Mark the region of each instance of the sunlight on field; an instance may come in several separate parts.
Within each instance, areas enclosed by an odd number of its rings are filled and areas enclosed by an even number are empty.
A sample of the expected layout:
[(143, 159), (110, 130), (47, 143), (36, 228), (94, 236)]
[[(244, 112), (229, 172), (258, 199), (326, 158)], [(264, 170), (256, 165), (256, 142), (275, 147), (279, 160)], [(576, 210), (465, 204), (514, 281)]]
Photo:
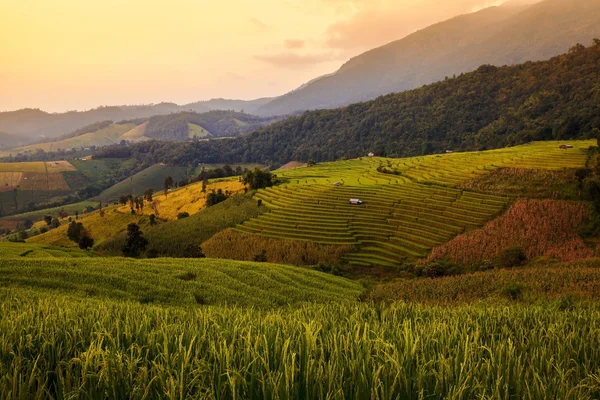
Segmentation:
[[(142, 214), (146, 215), (155, 214), (159, 219), (176, 220), (178, 214), (185, 212), (192, 215), (200, 211), (205, 205), (207, 196), (211, 190), (216, 190), (228, 191), (233, 194), (243, 192), (244, 185), (235, 178), (235, 180), (211, 183), (207, 185), (206, 193), (202, 193), (202, 183), (196, 183), (174, 190), (166, 195), (162, 192), (153, 196), (153, 202), (144, 206)], [(129, 204), (119, 208), (119, 212), (125, 213), (130, 211)]]

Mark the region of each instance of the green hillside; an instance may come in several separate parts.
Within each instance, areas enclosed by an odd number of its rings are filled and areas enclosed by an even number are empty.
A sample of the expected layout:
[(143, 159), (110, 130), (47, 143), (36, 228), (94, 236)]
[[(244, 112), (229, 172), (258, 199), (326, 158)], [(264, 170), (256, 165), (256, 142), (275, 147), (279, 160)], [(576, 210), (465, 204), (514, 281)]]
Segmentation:
[(153, 188), (155, 191), (164, 190), (164, 181), (167, 176), (171, 176), (177, 182), (183, 179), (187, 178), (187, 168), (167, 165), (156, 164), (116, 184), (105, 190), (97, 197), (105, 202), (110, 202), (116, 200), (121, 196), (131, 194), (142, 195), (147, 188)]
[[(481, 226), (504, 209), (512, 199), (507, 196), (480, 193), (462, 189), (460, 185), (501, 168), (563, 170), (567, 168), (581, 168), (585, 166), (588, 147), (595, 145), (595, 141), (572, 141), (573, 149), (559, 149), (562, 142), (546, 142), (491, 151), (470, 153), (457, 153), (402, 159), (390, 159), (375, 157), (321, 164), (311, 167), (277, 171), (278, 178), (284, 180), (285, 185), (259, 190), (254, 197), (272, 210), (233, 229), (241, 233), (270, 238), (313, 242), (325, 245), (340, 245), (353, 246), (359, 249), (344, 256), (345, 261), (357, 266), (398, 266), (404, 261), (426, 256), (432, 248), (446, 242), (458, 234)], [(212, 239), (211, 246), (229, 247), (235, 252), (236, 244), (218, 241), (218, 236)], [(361, 199), (364, 203), (360, 205), (350, 205), (349, 199)], [(248, 240), (240, 236), (239, 241)]]
[(74, 256), (79, 256), (82, 252), (66, 250), (52, 250), (50, 246), (20, 245), (6, 245), (10, 248), (0, 250), (3, 261), (0, 266), (0, 286), (7, 288), (25, 288), (116, 300), (127, 300), (176, 306), (213, 305), (278, 306), (306, 302), (321, 302), (355, 300), (363, 291), (362, 286), (351, 281), (314, 271), (289, 266), (206, 259), (196, 260), (155, 259), (151, 260), (136, 260), (121, 258), (95, 258), (78, 261)]
[(194, 124), (188, 124), (188, 137), (191, 138), (205, 138), (211, 136), (210, 132), (198, 125)]
[(36, 153), (39, 149), (48, 152), (55, 152), (59, 150), (63, 150), (77, 148), (77, 149), (95, 146), (99, 147), (118, 143), (122, 140), (122, 136), (129, 131), (135, 128), (134, 124), (112, 124), (99, 130), (80, 134), (76, 136), (51, 142), (42, 143), (20, 147), (5, 151), (0, 153), (0, 157), (4, 157), (11, 153), (13, 154), (31, 152)]

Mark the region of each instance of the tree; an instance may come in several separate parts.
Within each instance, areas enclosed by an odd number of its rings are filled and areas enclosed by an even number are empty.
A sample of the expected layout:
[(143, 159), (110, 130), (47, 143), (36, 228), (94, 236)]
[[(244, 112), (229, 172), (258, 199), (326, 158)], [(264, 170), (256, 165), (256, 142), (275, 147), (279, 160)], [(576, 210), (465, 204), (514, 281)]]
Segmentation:
[(167, 196), (168, 191), (173, 187), (174, 183), (174, 181), (172, 177), (170, 176), (168, 176), (165, 178), (164, 185), (165, 196)]
[(152, 202), (153, 200), (153, 194), (154, 192), (153, 188), (147, 188), (144, 192), (144, 197), (147, 202)]
[(82, 229), (80, 238), (78, 242), (78, 245), (80, 249), (86, 250), (93, 247), (95, 241), (94, 240), (85, 229)]
[(120, 195), (119, 202), (122, 205), (126, 205), (128, 203), (129, 199), (129, 197), (125, 195), (121, 196)]
[(61, 208), (58, 212), (59, 219), (60, 218), (64, 218), (68, 217), (68, 212), (63, 208)]
[(247, 171), (243, 178), (244, 183), (250, 186), (250, 189), (255, 190), (268, 187), (273, 186), (276, 180), (276, 176), (270, 172), (265, 170), (264, 171), (257, 167), (254, 171)]
[(152, 226), (156, 224), (156, 216), (155, 214), (151, 214), (149, 217), (150, 225)]
[(225, 200), (230, 196), (228, 191), (224, 192), (220, 189), (219, 189), (215, 192), (214, 188), (208, 195), (207, 197), (206, 204), (208, 207), (215, 205)]
[(191, 244), (184, 249), (183, 257), (186, 258), (204, 258), (206, 257), (201, 248), (202, 247), (195, 245)]
[(138, 225), (134, 223), (128, 224), (127, 233), (126, 245), (122, 247), (123, 254), (127, 257), (138, 257), (146, 248), (149, 242), (143, 237), (143, 233)]
[(32, 229), (30, 228), (34, 225), (33, 221), (28, 219), (29, 220), (25, 220), (24, 223), (25, 229)]
[(48, 226), (50, 226), (52, 222), (52, 216), (48, 215), (45, 215), (43, 219)]
[(189, 213), (187, 212), (180, 212), (179, 214), (178, 212), (177, 219), (183, 219), (189, 217)]
[(83, 224), (74, 221), (69, 224), (69, 226), (67, 230), (67, 237), (72, 241), (76, 243), (78, 243), (82, 237), (82, 233), (84, 230)]
[(60, 222), (58, 218), (53, 218), (51, 224), (51, 228), (55, 229), (56, 228), (60, 227)]

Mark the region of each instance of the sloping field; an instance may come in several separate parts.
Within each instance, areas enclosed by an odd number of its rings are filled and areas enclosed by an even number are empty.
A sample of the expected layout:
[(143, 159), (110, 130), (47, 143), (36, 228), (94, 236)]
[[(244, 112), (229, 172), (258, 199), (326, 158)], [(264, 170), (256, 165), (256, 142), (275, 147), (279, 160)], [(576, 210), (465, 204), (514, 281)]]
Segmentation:
[(137, 126), (123, 134), (123, 135), (119, 138), (123, 140), (134, 141), (146, 140), (148, 139), (144, 136), (146, 127), (148, 123), (147, 122)]
[(54, 161), (50, 162), (34, 162), (0, 163), (0, 213), (13, 212), (16, 210), (22, 210), (28, 204), (51, 199), (53, 197), (67, 194), (72, 191), (65, 179), (62, 173), (67, 172), (76, 171), (75, 167), (67, 161)]
[(40, 259), (58, 259), (89, 257), (95, 254), (77, 249), (69, 249), (44, 245), (26, 243), (15, 243), (3, 242), (0, 246), (0, 259), (4, 260), (11, 259), (20, 259), (24, 258), (31, 259), (35, 258)]
[(183, 180), (186, 176), (187, 168), (183, 167), (171, 166), (156, 164), (112, 186), (101, 193), (98, 198), (106, 202), (116, 200), (121, 196), (131, 194), (142, 195), (147, 188), (153, 188), (155, 191), (164, 190), (164, 181), (167, 176), (171, 176), (176, 181)]
[(194, 124), (188, 123), (188, 129), (189, 127), (188, 136), (190, 138), (203, 138), (207, 137), (212, 136), (209, 131), (202, 127), (196, 124)]
[[(143, 210), (136, 212), (148, 215), (153, 214), (157, 217), (162, 219), (173, 220), (177, 219), (179, 213), (187, 212), (188, 214), (192, 215), (200, 211), (205, 205), (208, 194), (213, 190), (218, 190), (227, 191), (233, 194), (243, 192), (244, 184), (240, 182), (236, 178), (220, 182), (208, 183), (205, 194), (202, 191), (202, 183), (200, 182), (188, 185), (177, 189), (165, 195), (164, 192), (160, 192), (153, 196), (153, 200), (150, 204), (146, 204)], [(119, 208), (119, 212), (126, 213), (130, 210), (130, 205), (126, 205)]]
[(118, 143), (122, 140), (121, 136), (128, 132), (136, 127), (134, 124), (113, 124), (103, 129), (93, 132), (85, 133), (75, 137), (44, 143), (40, 143), (21, 147), (1, 152), (0, 155), (4, 157), (11, 153), (14, 154), (26, 152), (34, 152), (41, 150), (48, 152), (57, 151), (60, 149), (64, 150), (74, 148), (78, 148), (94, 146), (104, 146)]
[(187, 307), (199, 304), (265, 306), (296, 304), (302, 302), (321, 302), (355, 300), (364, 291), (360, 284), (345, 279), (306, 269), (280, 265), (208, 259), (168, 259), (136, 260), (121, 258), (87, 258), (80, 261), (74, 258), (62, 258), (48, 259), (45, 254), (35, 253), (41, 258), (19, 256), (3, 259), (0, 265), (0, 286), (6, 288), (19, 288), (40, 289), (120, 300), (131, 300), (146, 303), (152, 302)]
[[(594, 145), (593, 141), (569, 142), (575, 147), (565, 150), (558, 148), (564, 142), (546, 142), (491, 151), (468, 153), (453, 153), (404, 159), (389, 159), (376, 157), (322, 164), (312, 167), (278, 171), (278, 176), (288, 182), (284, 185), (259, 191), (254, 195), (272, 210), (235, 228), (246, 233), (275, 238), (310, 241), (331, 245), (352, 245), (360, 248), (357, 252), (345, 255), (345, 260), (353, 265), (366, 266), (374, 265), (391, 266), (397, 265), (404, 260), (426, 256), (432, 248), (446, 242), (458, 234), (481, 226), (504, 209), (511, 200), (507, 197), (476, 193), (455, 188), (460, 184), (502, 167), (537, 168), (552, 170), (585, 166), (587, 148)], [(361, 205), (348, 204), (353, 197), (364, 201)]]

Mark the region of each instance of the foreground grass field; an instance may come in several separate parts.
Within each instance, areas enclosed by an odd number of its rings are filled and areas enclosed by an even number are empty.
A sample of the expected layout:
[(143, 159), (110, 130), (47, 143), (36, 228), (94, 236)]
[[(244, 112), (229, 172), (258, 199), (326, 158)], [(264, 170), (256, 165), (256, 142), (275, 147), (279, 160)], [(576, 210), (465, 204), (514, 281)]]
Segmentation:
[(396, 303), (384, 308), (367, 304), (312, 304), (268, 310), (215, 307), (166, 308), (130, 302), (84, 299), (24, 289), (4, 289), (0, 290), (0, 397), (4, 399), (45, 398), (128, 399), (157, 398), (256, 399), (368, 399), (414, 399), (437, 398), (460, 399), (591, 399), (600, 397), (600, 308), (596, 305), (584, 305), (563, 311), (545, 305), (535, 306), (482, 304), (452, 308)]

